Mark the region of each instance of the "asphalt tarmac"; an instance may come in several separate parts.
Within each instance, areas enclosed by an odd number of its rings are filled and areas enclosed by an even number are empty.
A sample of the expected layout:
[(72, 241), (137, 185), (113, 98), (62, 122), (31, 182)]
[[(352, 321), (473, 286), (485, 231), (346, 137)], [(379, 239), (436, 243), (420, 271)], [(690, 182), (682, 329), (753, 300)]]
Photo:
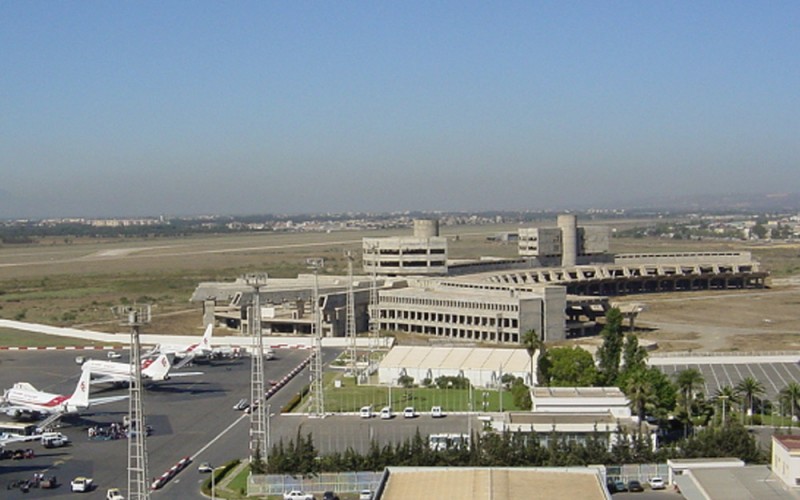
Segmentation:
[[(193, 461), (160, 489), (153, 492), (153, 497), (174, 498), (203, 498), (198, 487), (209, 475), (198, 472), (197, 466), (206, 461), (216, 468), (236, 458), (245, 459), (249, 454), (249, 415), (232, 409), (239, 399), (250, 397), (250, 359), (246, 357), (186, 367), (187, 371), (203, 371), (203, 376), (175, 378), (147, 386), (143, 401), (147, 422), (154, 430), (146, 441), (149, 475), (156, 479), (186, 456)], [(93, 407), (78, 416), (65, 417), (59, 430), (71, 438), (72, 444), (65, 448), (45, 449), (39, 443), (9, 444), (9, 448), (33, 448), (36, 458), (19, 460), (0, 460), (0, 488), (3, 498), (72, 498), (69, 483), (76, 475), (94, 478), (94, 491), (80, 495), (85, 498), (104, 499), (107, 488), (115, 487), (127, 490), (127, 439), (89, 439), (88, 429), (122, 422), (128, 411), (128, 401), (124, 400), (106, 405)], [(310, 432), (320, 453), (351, 448), (360, 452), (366, 451), (372, 439), (381, 444), (401, 441), (414, 435), (418, 428), (422, 435), (441, 432), (467, 433), (480, 424), (476, 416), (450, 415), (437, 420), (424, 413), (408, 420), (399, 414), (387, 421), (379, 418), (363, 419), (356, 415), (332, 415), (322, 419), (296, 415), (280, 415), (280, 409), (309, 382), (309, 369), (305, 368), (267, 401), (270, 416), (268, 427), (271, 444), (281, 439), (286, 443), (300, 432), (304, 436)], [(20, 381), (30, 382), (38, 389), (59, 394), (71, 394), (81, 371), (75, 361), (77, 355), (100, 359), (106, 356), (106, 352), (68, 351), (2, 351), (0, 355), (0, 388), (5, 389)], [(274, 360), (265, 361), (265, 382), (279, 380), (311, 355), (308, 350), (278, 349)], [(6, 487), (13, 480), (31, 478), (34, 472), (57, 477), (62, 486), (52, 490), (33, 489), (28, 493)], [(127, 389), (115, 389), (93, 386), (90, 398), (127, 393)], [(324, 348), (323, 360), (326, 367), (342, 350)], [(10, 417), (0, 414), (0, 420), (11, 421)]]

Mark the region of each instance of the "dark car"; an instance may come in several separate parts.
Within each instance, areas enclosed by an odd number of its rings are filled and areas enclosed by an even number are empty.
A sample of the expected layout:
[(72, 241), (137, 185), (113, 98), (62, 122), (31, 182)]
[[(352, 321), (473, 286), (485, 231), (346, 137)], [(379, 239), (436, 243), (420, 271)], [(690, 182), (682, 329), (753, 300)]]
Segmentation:
[(616, 492), (624, 492), (628, 491), (626, 484), (622, 481), (621, 480), (617, 480), (616, 482), (615, 480), (614, 487)]
[(331, 491), (327, 491), (323, 493), (323, 495), (322, 500), (340, 500), (338, 496), (333, 492)]
[(635, 480), (631, 480), (628, 484), (628, 491), (633, 492), (643, 492), (644, 490), (643, 486), (642, 485), (639, 481)]

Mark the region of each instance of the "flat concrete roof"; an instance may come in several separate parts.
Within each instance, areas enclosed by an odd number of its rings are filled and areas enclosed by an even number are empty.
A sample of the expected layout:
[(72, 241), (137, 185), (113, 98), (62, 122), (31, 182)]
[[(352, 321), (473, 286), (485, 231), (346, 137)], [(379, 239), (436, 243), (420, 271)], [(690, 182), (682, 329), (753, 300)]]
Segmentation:
[(380, 363), (380, 368), (424, 368), (436, 371), (445, 369), (456, 370), (502, 370), (507, 373), (530, 372), (531, 359), (525, 349), (505, 349), (458, 347), (397, 346), (392, 348)]
[(691, 474), (696, 484), (713, 500), (797, 500), (799, 497), (786, 489), (781, 480), (765, 465), (754, 465), (756, 466), (692, 469)]
[(390, 467), (388, 480), (382, 495), (381, 500), (401, 500), (428, 498), (471, 500), (481, 500), (577, 498), (584, 500), (608, 500), (605, 488), (601, 483), (597, 469), (583, 468), (556, 469), (536, 468), (396, 468)]
[(533, 390), (533, 398), (588, 398), (613, 397), (624, 398), (625, 396), (619, 388), (615, 387), (538, 387)]

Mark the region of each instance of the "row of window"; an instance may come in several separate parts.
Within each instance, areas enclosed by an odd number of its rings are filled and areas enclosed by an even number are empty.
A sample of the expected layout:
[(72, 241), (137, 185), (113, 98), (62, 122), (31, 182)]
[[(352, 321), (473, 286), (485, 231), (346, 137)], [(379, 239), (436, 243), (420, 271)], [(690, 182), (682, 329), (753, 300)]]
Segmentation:
[(509, 328), (514, 329), (518, 328), (518, 319), (513, 317), (498, 317), (476, 316), (457, 314), (438, 313), (423, 311), (385, 309), (381, 311), (381, 319), (395, 319), (433, 323), (439, 323), (496, 328)]
[(440, 299), (400, 296), (382, 296), (380, 299), (382, 307), (385, 304), (401, 304), (418, 306), (463, 309), (505, 312), (519, 312), (519, 303), (508, 304), (492, 303), (477, 300), (471, 301), (448, 299)]

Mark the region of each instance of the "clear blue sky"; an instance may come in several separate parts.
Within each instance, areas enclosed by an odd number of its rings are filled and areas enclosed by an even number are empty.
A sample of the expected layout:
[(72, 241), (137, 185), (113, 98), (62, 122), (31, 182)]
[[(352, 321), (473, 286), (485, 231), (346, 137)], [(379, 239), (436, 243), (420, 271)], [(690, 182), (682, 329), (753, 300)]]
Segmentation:
[(455, 1), (136, 1), (18, 1), (0, 2), (0, 217), (290, 213), (328, 211), (555, 209), (621, 205), (655, 196), (709, 193), (800, 192), (800, 2), (612, 1), (485, 2)]

